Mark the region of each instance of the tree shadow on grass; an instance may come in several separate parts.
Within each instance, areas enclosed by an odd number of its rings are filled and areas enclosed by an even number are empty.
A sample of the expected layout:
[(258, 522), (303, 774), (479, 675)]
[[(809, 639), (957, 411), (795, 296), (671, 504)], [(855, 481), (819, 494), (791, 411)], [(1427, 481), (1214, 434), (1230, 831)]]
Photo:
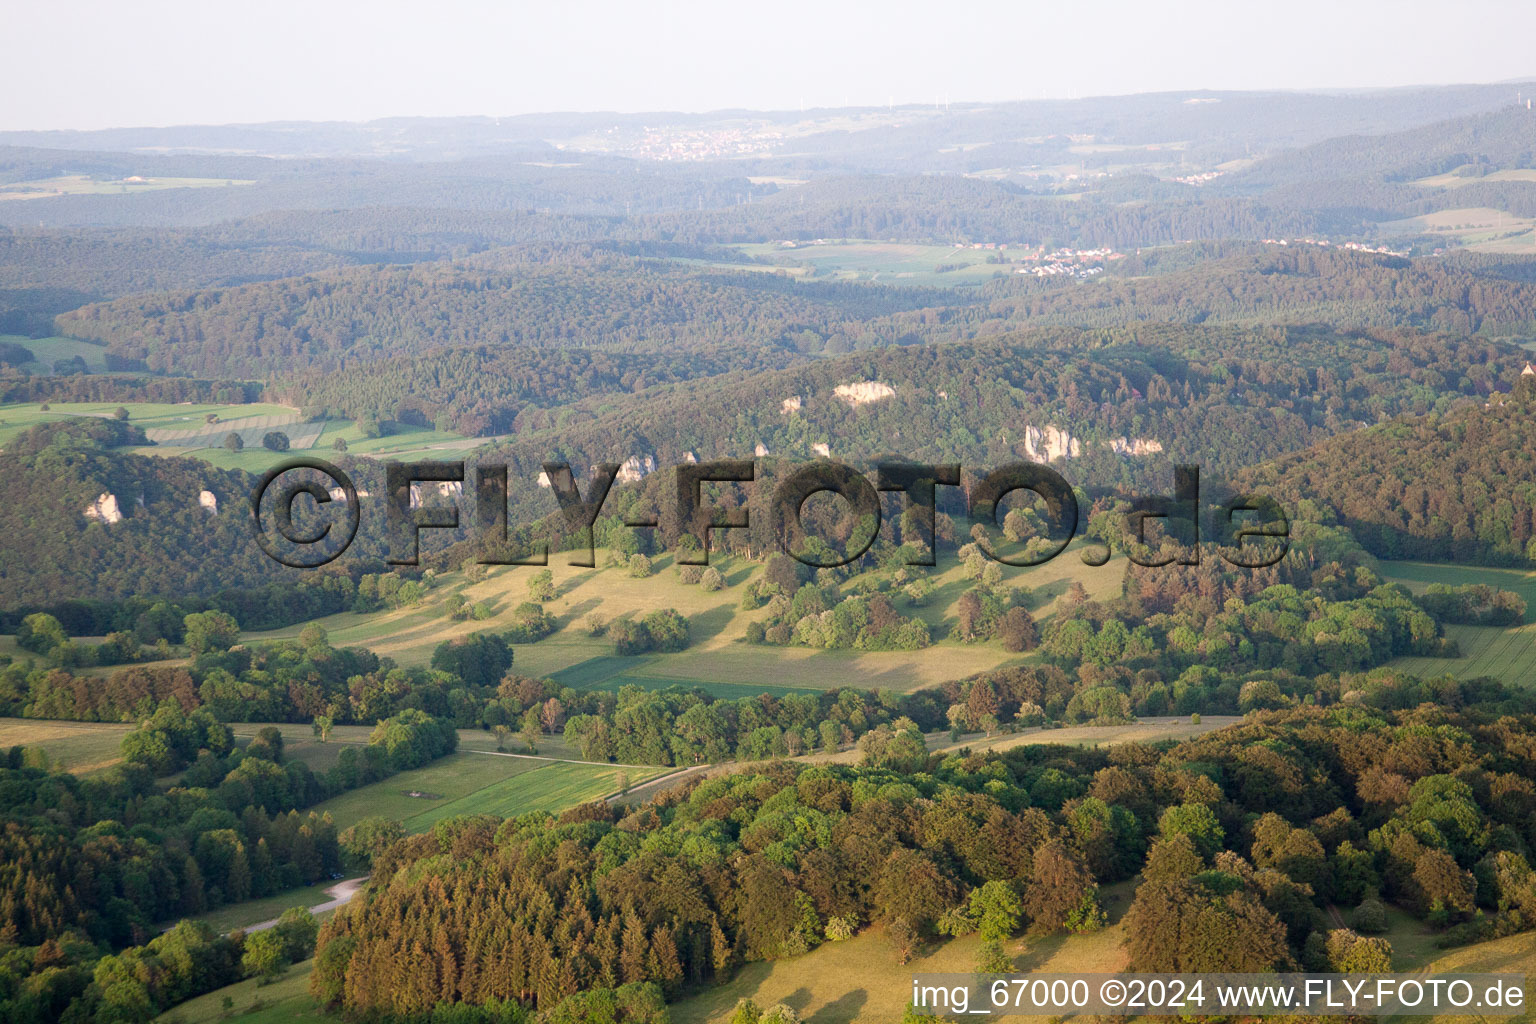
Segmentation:
[(714, 638), (724, 631), (735, 614), (730, 606), (721, 606), (692, 616), (689, 621), (689, 629), (690, 645), (700, 643)]
[(559, 619), (559, 628), (563, 629), (573, 624), (580, 622), (586, 614), (594, 610), (602, 604), (601, 598), (590, 597), (572, 605), (566, 609)]
[(724, 567), (717, 565), (728, 586), (734, 587), (742, 584), (750, 578), (756, 567), (754, 563), (741, 559), (731, 559), (725, 562)]
[(868, 996), (865, 990), (861, 988), (846, 993), (837, 999), (822, 1006), (811, 1015), (804, 1018), (805, 1024), (848, 1024), (858, 1018), (860, 1012), (868, 1001)]
[(1014, 957), (1013, 973), (1029, 973), (1040, 969), (1061, 949), (1067, 938), (1065, 932), (1029, 939), (1022, 955)]
[(577, 589), (593, 578), (602, 569), (582, 569), (558, 581), (555, 587), (554, 594), (556, 598), (563, 597)]

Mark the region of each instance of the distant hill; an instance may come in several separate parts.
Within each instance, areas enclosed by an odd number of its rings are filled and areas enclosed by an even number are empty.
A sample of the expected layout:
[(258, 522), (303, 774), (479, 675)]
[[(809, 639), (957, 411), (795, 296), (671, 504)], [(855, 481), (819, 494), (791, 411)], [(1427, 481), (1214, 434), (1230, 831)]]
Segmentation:
[(1335, 179), (1362, 178), (1398, 183), (1449, 172), (1462, 165), (1482, 162), (1493, 168), (1530, 167), (1536, 148), (1536, 112), (1522, 105), (1507, 105), (1496, 111), (1469, 115), (1384, 134), (1350, 134), (1272, 156), (1231, 177), (1225, 184), (1249, 187), (1305, 184)]

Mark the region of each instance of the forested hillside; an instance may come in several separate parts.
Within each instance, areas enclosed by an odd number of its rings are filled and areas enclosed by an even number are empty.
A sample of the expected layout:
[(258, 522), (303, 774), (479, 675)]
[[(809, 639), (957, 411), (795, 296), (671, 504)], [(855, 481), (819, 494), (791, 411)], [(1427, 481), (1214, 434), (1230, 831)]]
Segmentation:
[(580, 250), (556, 251), (540, 259), (482, 257), (469, 263), (367, 268), (210, 292), (130, 298), (85, 308), (58, 319), (57, 326), (71, 335), (104, 342), (115, 359), (161, 372), (202, 375), (270, 376), (303, 368), (326, 370), (453, 346), (537, 347), (608, 346), (621, 351), (668, 352), (678, 356), (728, 347), (737, 350), (789, 344), (796, 331), (819, 330), (819, 336), (897, 310), (945, 303), (947, 295), (832, 284), (801, 287), (786, 279), (762, 274), (690, 273), (678, 266)]
[[(1314, 329), (1153, 326), (1116, 331), (1041, 330), (973, 344), (893, 348), (824, 360), (775, 373), (656, 389), (654, 393), (577, 405), (592, 417), (526, 415), (528, 424), (545, 428), (491, 449), (490, 460), (508, 455), (526, 480), (552, 451), (578, 467), (654, 453), (660, 465), (675, 465), (687, 456), (747, 458), (762, 444), (771, 455), (803, 459), (824, 443), (835, 458), (858, 460), (892, 452), (911, 459), (958, 460), (979, 468), (1026, 456), (1046, 461), (1065, 455), (1069, 473), (1096, 488), (1132, 479), (1132, 468), (1148, 458), (1154, 469), (1178, 459), (1229, 470), (1400, 411), (1434, 408), (1456, 396), (1482, 396), (1513, 380), (1522, 362), (1496, 345), (1394, 334), (1344, 334)], [(870, 400), (840, 398), (836, 389), (865, 383), (885, 386)]]
[(248, 505), (255, 481), (248, 474), (216, 470), (197, 460), (127, 455), (112, 449), (136, 438), (101, 434), (116, 421), (87, 420), (36, 428), (0, 455), (0, 490), (0, 535), (5, 537), (5, 558), (0, 561), (0, 604), (7, 608), (48, 606), (66, 598), (122, 598), (131, 595), (212, 594), (227, 587), (254, 586), (295, 575), (264, 556), (252, 540)]
[(1314, 502), (1327, 508), (1373, 552), (1384, 557), (1525, 564), (1536, 554), (1531, 545), (1536, 536), (1536, 390), (1526, 377), (1511, 394), (1437, 414), (1401, 419), (1328, 440), (1313, 448), (1273, 460), (1239, 475), (1242, 485), (1262, 488), (1289, 502)]

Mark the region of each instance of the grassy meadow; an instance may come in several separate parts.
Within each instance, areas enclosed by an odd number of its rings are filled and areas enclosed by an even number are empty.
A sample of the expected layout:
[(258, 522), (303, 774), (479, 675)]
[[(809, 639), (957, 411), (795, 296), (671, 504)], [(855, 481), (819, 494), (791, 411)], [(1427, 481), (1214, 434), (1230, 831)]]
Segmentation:
[(1531, 233), (1536, 221), (1487, 207), (1471, 207), (1440, 211), (1406, 219), (1384, 222), (1378, 225), (1382, 238), (1423, 234), (1436, 236), (1448, 242), (1489, 251), (1531, 251)]
[[(325, 459), (338, 439), (346, 441), (348, 455), (364, 455), (387, 460), (409, 460), (427, 458), (443, 458), (445, 452), (462, 452), (488, 442), (489, 438), (466, 438), (461, 435), (408, 425), (397, 425), (388, 436), (367, 439), (353, 420), (323, 420), (317, 437), (305, 453)], [(231, 452), (219, 446), (187, 448), (163, 442), (152, 448), (129, 449), (139, 454), (170, 456), (183, 455), (198, 458), (220, 469), (237, 469), (256, 474), (264, 472), (288, 457), (290, 453), (270, 451), (249, 445), (240, 452)]]
[[(128, 409), (130, 423), (148, 431), (205, 429), (210, 431), (242, 429), (241, 420), (257, 417), (297, 417), (298, 411), (284, 406), (264, 404), (123, 403), (113, 402), (51, 402), (47, 403), (11, 403), (0, 406), (0, 446), (36, 424), (78, 417), (110, 417), (119, 406)], [(33, 339), (0, 338), (24, 344), (42, 359), (41, 343)], [(65, 339), (48, 339), (100, 353), (104, 351), (98, 347)], [(208, 415), (218, 416), (218, 422), (210, 426), (205, 423)], [(60, 358), (75, 354), (68, 352), (47, 357)], [(153, 449), (129, 449), (140, 451)]]
[[(292, 965), (277, 981), (263, 986), (254, 979), (249, 979), (195, 998), (173, 1008), (156, 1019), (163, 1024), (207, 1024), (234, 1019), (244, 1024), (333, 1024), (337, 1019), (324, 1013), (308, 993), (308, 982), (313, 960)], [(226, 1015), (222, 1005), (225, 998), (232, 1000), (232, 1017)]]
[[(366, 438), (353, 420), (302, 421), (299, 409), (267, 403), (234, 404), (119, 402), (54, 402), (0, 404), (0, 449), (33, 425), (76, 417), (109, 417), (121, 406), (129, 411), (129, 422), (146, 430), (153, 445), (124, 449), (135, 454), (158, 456), (191, 456), (217, 467), (260, 474), (300, 450), (324, 457), (338, 439), (346, 441), (349, 454), (394, 460), (441, 457), (444, 452), (464, 452), (491, 440), (409, 425), (396, 425), (386, 437)], [(0, 340), (25, 345), (38, 359), (27, 367), (35, 372), (48, 372), (53, 360), (80, 355), (94, 371), (104, 371), (104, 348), (69, 338), (34, 339), (0, 334)], [(292, 452), (274, 452), (260, 447), (260, 435), (270, 429), (288, 433), (293, 443)], [(239, 452), (223, 448), (222, 437), (230, 431), (241, 432), (246, 446)]]
[(103, 179), (84, 174), (65, 174), (49, 178), (11, 183), (0, 185), (0, 201), (16, 201), (74, 195), (122, 195), (181, 188), (217, 188), (254, 184), (254, 180), (188, 177), (147, 177), (135, 176), (119, 179)]
[(85, 774), (111, 766), (121, 760), (120, 749), (122, 738), (133, 727), (127, 724), (74, 722), (9, 718), (0, 718), (0, 749), (21, 746), (37, 748), (45, 752), (51, 765), (78, 775)]

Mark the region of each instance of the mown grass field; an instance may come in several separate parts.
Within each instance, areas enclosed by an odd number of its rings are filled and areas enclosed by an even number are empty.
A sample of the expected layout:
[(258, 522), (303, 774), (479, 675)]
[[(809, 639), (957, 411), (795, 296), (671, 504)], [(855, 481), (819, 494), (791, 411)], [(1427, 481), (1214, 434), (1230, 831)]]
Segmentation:
[(627, 782), (633, 785), (666, 773), (671, 769), (536, 761), (479, 755), (484, 758), (531, 766), (504, 781), (438, 805), (407, 820), (406, 826), (409, 831), (424, 831), (440, 820), (465, 814), (488, 814), (500, 817), (513, 817), (535, 811), (554, 812), (602, 798), (616, 792)]
[(52, 764), (78, 775), (105, 768), (121, 760), (120, 749), (122, 738), (133, 726), (127, 724), (105, 723), (86, 723), (9, 718), (0, 718), (0, 750), (16, 746), (34, 747), (45, 751)]
[(1495, 251), (1508, 251), (1499, 243), (1512, 243), (1520, 236), (1528, 236), (1536, 221), (1487, 207), (1473, 207), (1440, 211), (1411, 218), (1380, 223), (1378, 229), (1382, 237), (1430, 234), (1464, 245), (1482, 248), (1495, 246)]
[[(744, 253), (787, 268), (812, 267), (819, 273), (841, 280), (860, 280), (941, 287), (983, 284), (998, 273), (1012, 274), (1012, 267), (986, 263), (987, 257), (999, 255), (996, 250), (960, 248), (950, 245), (934, 245), (864, 240), (843, 240), (835, 243), (819, 245), (801, 244), (791, 249), (768, 242), (736, 246)], [(940, 272), (939, 267), (953, 268)]]
[(1153, 743), (1165, 740), (1183, 740), (1243, 721), (1240, 716), (1205, 715), (1199, 723), (1192, 722), (1189, 717), (1166, 717), (1141, 719), (1128, 724), (1103, 726), (1085, 725), (1057, 729), (1033, 728), (1010, 734), (1001, 734), (989, 738), (979, 733), (962, 736), (958, 741), (952, 741), (947, 733), (936, 733), (927, 737), (931, 750), (944, 751), (968, 748), (973, 751), (1001, 751), (1021, 746), (1038, 745), (1059, 745), (1092, 748), (1128, 742)]
[(217, 188), (254, 184), (254, 180), (236, 179), (184, 177), (138, 177), (119, 179), (103, 179), (81, 174), (73, 174), (0, 185), (0, 201), (14, 201), (72, 195), (121, 195), (180, 188)]
[[(727, 579), (727, 588), (713, 593), (679, 582), (671, 555), (658, 556), (653, 577), (633, 580), (622, 568), (604, 567), (600, 550), (595, 569), (568, 566), (560, 553), (550, 558), (557, 596), (544, 606), (559, 621), (558, 631), (541, 641), (516, 647), (514, 672), (553, 679), (577, 689), (613, 689), (628, 683), (655, 690), (674, 685), (701, 686), (725, 697), (857, 686), (911, 691), (1021, 660), (996, 643), (962, 644), (945, 638), (922, 651), (866, 652), (746, 644), (746, 626), (766, 613), (740, 609), (741, 586), (762, 570), (759, 564), (718, 555), (713, 561)], [(538, 570), (528, 567), (494, 568), (485, 581), (468, 585), (460, 573), (448, 573), (421, 604), (372, 614), (342, 613), (319, 619), (334, 645), (367, 647), (408, 666), (427, 665), (436, 646), (448, 638), (509, 626), (513, 609), (527, 598), (527, 580)], [(1050, 615), (1073, 581), (1081, 582), (1092, 597), (1105, 598), (1119, 592), (1125, 563), (1117, 558), (1098, 568), (1082, 565), (1076, 544), (1051, 562), (1033, 568), (1005, 570), (1005, 585), (1031, 587), (1035, 595), (1032, 613), (1038, 620)], [(594, 614), (605, 621), (671, 607), (689, 617), (692, 645), (684, 652), (617, 657), (609, 640), (589, 635), (584, 623)], [(941, 638), (954, 621), (960, 595), (973, 584), (952, 556), (941, 561), (931, 602), (917, 609), (898, 601), (898, 611), (924, 619)], [(484, 621), (450, 621), (442, 602), (454, 592), (473, 602), (488, 601), (496, 614)], [(302, 625), (247, 635), (248, 643), (296, 637)]]
[[(381, 781), (343, 793), (312, 808), (316, 813), (330, 813), (340, 830), (366, 817), (379, 815), (409, 823), (417, 816), (481, 790), (488, 789), (517, 775), (541, 767), (544, 762), (488, 756), (469, 752), (456, 752), (421, 768), (399, 773)], [(407, 795), (413, 792), (424, 794), (416, 797)]]
[(1480, 583), (1519, 593), (1527, 602), (1525, 622), (1515, 628), (1453, 625), (1446, 627), (1447, 634), (1456, 640), (1461, 654), (1454, 658), (1406, 657), (1392, 660), (1391, 666), (1412, 674), (1427, 677), (1449, 675), (1463, 679), (1488, 676), (1512, 685), (1531, 685), (1536, 682), (1536, 573), (1522, 570), (1414, 562), (1381, 562), (1383, 576), (1390, 581), (1403, 583), (1416, 593), (1421, 593), (1432, 583), (1457, 584)]
[(536, 810), (556, 810), (606, 796), (619, 788), (619, 775), (626, 775), (632, 784), (660, 775), (668, 769), (579, 764), (461, 750), (422, 768), (403, 772), (376, 783), (344, 793), (311, 808), (318, 813), (330, 813), (341, 830), (368, 816), (383, 816), (401, 821), (410, 832), (424, 831), (445, 816), (484, 813), (508, 817)]
[(1483, 183), (1518, 181), (1536, 181), (1536, 169), (1527, 169), (1497, 170), (1482, 176), (1460, 176), (1454, 173), (1448, 173), (1417, 179), (1412, 184), (1430, 188), (1439, 187), (1455, 189), (1474, 184)]

